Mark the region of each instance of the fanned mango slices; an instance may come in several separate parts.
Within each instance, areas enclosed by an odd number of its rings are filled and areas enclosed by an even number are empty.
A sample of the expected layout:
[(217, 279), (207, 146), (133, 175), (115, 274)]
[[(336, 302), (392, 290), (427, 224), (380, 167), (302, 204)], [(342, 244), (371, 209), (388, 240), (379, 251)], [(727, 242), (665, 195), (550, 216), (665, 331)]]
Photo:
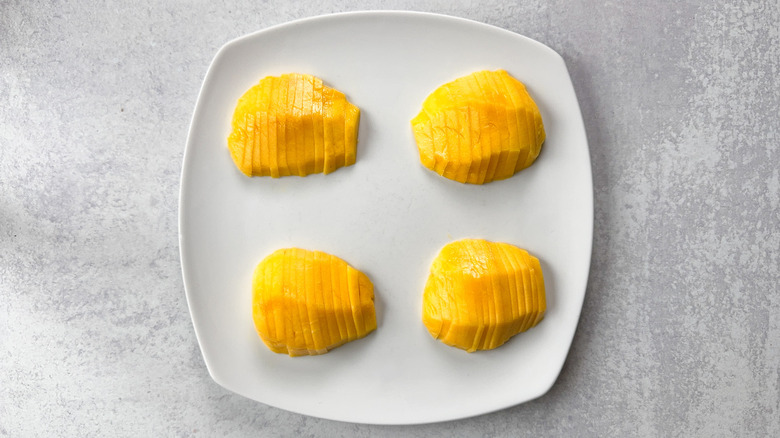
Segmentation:
[(267, 176), (276, 177), (293, 175), (304, 176), (314, 173), (330, 173), (339, 168), (355, 164), (360, 109), (348, 101), (343, 93), (324, 85), (321, 79), (308, 74), (290, 73), (278, 77), (268, 76), (251, 88), (239, 99), (233, 115), (231, 132), (228, 138), (228, 146), (234, 162), (241, 172), (248, 176)]
[(350, 266), (338, 257), (323, 252), (289, 248), (277, 250), (259, 263), (254, 272), (253, 285), (253, 317), (256, 330), (267, 347), (277, 353), (284, 353), (294, 356), (323, 354), (343, 344), (363, 337), (377, 328), (374, 304), (373, 284), (366, 275)]
[(523, 84), (503, 70), (491, 71), (480, 71), (457, 79), (438, 88), (425, 99), (421, 112), (411, 121), (422, 164), (429, 169), (445, 177), (462, 183), (481, 184), (508, 178), (532, 164), (539, 154), (545, 138), (545, 132), (539, 110)]
[(538, 324), (544, 316), (546, 305), (544, 282), (539, 260), (524, 250), (506, 243), (497, 243), (475, 239), (465, 239), (446, 244), (433, 262), (424, 292), (423, 303), (423, 322), (432, 336), (446, 344), (472, 352), (479, 350), (488, 350), (500, 346), (513, 336)]

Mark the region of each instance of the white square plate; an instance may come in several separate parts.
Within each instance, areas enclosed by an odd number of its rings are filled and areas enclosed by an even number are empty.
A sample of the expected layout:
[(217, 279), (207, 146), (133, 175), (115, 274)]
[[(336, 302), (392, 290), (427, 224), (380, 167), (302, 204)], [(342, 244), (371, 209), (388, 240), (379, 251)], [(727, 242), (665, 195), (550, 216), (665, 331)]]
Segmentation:
[[(553, 385), (566, 358), (579, 318), (589, 270), (593, 226), (592, 181), (586, 136), (574, 90), (562, 57), (544, 45), (508, 31), (459, 18), (411, 12), (359, 12), (311, 18), (269, 28), (227, 43), (216, 55), (204, 81), (192, 121), (183, 164), (180, 203), (180, 244), (184, 282), (194, 327), (208, 370), (216, 382), (232, 391), (265, 404), (308, 415), (350, 422), (389, 424), (423, 423), (462, 418), (501, 409), (539, 397)], [(512, 178), (480, 186), (459, 184), (439, 176), (421, 166), (410, 124), (426, 96), (440, 85), (477, 70), (502, 68), (524, 83), (540, 108), (548, 138), (536, 163)], [(542, 262), (549, 307), (544, 321), (495, 350), (470, 354), (433, 340), (421, 322), (422, 292), (431, 262), (443, 244), (466, 236), (508, 242), (529, 250)], [(236, 99), (263, 77), (287, 72), (310, 73), (342, 92), (361, 109), (357, 163), (328, 175), (275, 178), (245, 178), (235, 167), (225, 144)], [(375, 285), (378, 331), (321, 356), (293, 358), (270, 352), (256, 335), (251, 316), (251, 275), (256, 264), (275, 249), (294, 246), (324, 251), (339, 256), (368, 275)]]

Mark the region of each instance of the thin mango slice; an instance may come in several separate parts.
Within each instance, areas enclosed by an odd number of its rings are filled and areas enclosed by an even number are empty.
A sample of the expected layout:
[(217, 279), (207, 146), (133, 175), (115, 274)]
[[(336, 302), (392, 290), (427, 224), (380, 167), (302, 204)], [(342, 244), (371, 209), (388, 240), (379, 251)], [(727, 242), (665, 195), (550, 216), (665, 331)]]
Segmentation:
[(291, 175), (304, 176), (315, 173), (329, 173), (341, 167), (355, 164), (360, 112), (359, 108), (348, 101), (342, 92), (323, 85), (322, 80), (309, 74), (289, 73), (278, 77), (268, 76), (252, 87), (238, 100), (232, 119), (232, 130), (228, 137), (228, 148), (235, 164), (241, 172), (248, 176), (270, 176), (274, 178)]
[(411, 123), (421, 162), (425, 167), (449, 179), (463, 183), (480, 184), (508, 178), (532, 164), (538, 156), (546, 136), (539, 109), (523, 84), (503, 70), (476, 72), (440, 86), (426, 98), (418, 115), (412, 119)]
[(377, 328), (374, 304), (373, 284), (367, 276), (338, 257), (322, 252), (293, 248), (279, 249), (261, 261), (254, 270), (252, 315), (257, 334), (271, 351), (295, 356), (323, 354), (348, 342), (365, 337)]
[(522, 249), (507, 243), (500, 243), (477, 239), (463, 239), (445, 245), (433, 261), (423, 295), (423, 322), (431, 335), (445, 344), (471, 352), (496, 348), (507, 342), (510, 338), (535, 326), (543, 319), (546, 308), (543, 274), (538, 259)]

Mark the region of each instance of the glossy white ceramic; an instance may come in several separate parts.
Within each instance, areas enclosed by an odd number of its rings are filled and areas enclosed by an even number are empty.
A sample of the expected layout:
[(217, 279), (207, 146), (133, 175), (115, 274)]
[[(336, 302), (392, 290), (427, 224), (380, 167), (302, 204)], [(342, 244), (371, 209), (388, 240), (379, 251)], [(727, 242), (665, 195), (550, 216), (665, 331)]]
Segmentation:
[[(180, 239), (183, 274), (190, 311), (205, 362), (214, 380), (229, 390), (266, 404), (308, 415), (350, 422), (392, 424), (424, 423), (461, 418), (497, 410), (542, 396), (554, 383), (566, 358), (579, 318), (589, 271), (593, 225), (592, 179), (586, 135), (574, 90), (562, 57), (543, 44), (502, 29), (459, 18), (411, 12), (361, 12), (317, 17), (279, 25), (229, 42), (217, 53), (205, 78), (192, 121), (183, 166), (180, 205)], [(427, 95), (441, 84), (477, 70), (501, 68), (525, 83), (542, 114), (548, 138), (536, 163), (512, 178), (480, 186), (458, 184), (435, 174), (421, 166), (409, 123)], [(549, 309), (542, 323), (496, 350), (469, 354), (431, 339), (421, 321), (421, 295), (431, 261), (444, 243), (468, 236), (513, 243), (535, 254), (543, 264)], [(361, 109), (357, 164), (328, 175), (276, 178), (246, 178), (235, 168), (226, 147), (233, 107), (243, 92), (263, 77), (288, 72), (311, 73), (342, 92)], [(378, 328), (373, 334), (321, 356), (292, 358), (270, 352), (257, 337), (251, 318), (251, 275), (256, 264), (273, 250), (290, 246), (321, 250), (339, 256), (371, 277), (375, 287)]]

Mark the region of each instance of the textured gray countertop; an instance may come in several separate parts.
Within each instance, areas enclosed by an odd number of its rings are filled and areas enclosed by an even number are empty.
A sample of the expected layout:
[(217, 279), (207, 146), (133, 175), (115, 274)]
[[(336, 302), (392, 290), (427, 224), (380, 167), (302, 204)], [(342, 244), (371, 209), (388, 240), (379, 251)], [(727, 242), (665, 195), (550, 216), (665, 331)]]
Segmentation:
[(177, 201), (183, 149), (196, 96), (210, 61), (221, 44), (241, 35), (293, 19), (353, 9), (352, 2), (162, 2), (145, 8), (134, 3), (102, 5), (87, 1), (26, 2), (0, 2), (0, 436), (634, 436), (780, 436), (780, 80), (780, 5), (775, 1), (685, 2), (505, 1), (475, 2), (368, 1), (361, 8), (423, 10), (465, 17), (502, 27), (541, 41), (559, 52), (567, 62), (580, 102), (590, 143), (595, 192), (595, 230), (591, 273), (580, 324), (564, 369), (551, 391), (540, 399), (495, 413), (454, 422), (408, 427), (353, 425), (311, 418), (268, 407), (225, 391), (210, 379), (201, 357), (188, 312), (180, 272), (177, 235)]

